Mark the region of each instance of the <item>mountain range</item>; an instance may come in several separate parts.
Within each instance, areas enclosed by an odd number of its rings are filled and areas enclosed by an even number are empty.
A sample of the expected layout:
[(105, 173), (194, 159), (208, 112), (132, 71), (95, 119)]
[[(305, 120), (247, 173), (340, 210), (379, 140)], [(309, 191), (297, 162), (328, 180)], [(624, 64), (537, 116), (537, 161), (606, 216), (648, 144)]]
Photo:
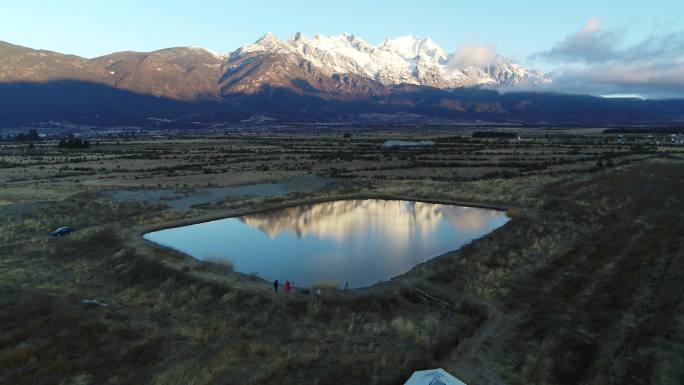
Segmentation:
[(305, 61), (328, 77), (350, 74), (366, 79), (372, 80), (386, 86), (408, 84), (437, 87), (443, 89), (478, 86), (500, 87), (533, 86), (550, 83), (550, 79), (540, 72), (531, 71), (501, 56), (493, 56), (479, 66), (464, 65), (456, 53), (448, 54), (438, 45), (429, 38), (422, 38), (412, 35), (385, 40), (381, 45), (375, 46), (354, 35), (346, 34), (330, 37), (318, 35), (310, 39), (299, 32), (285, 42), (272, 34), (268, 33), (256, 42), (241, 48), (227, 57), (231, 68), (239, 69), (243, 62), (264, 56), (280, 55), (283, 61), (298, 63)]
[(608, 123), (670, 121), (684, 118), (683, 101), (644, 101), (637, 99), (620, 100), (540, 92), (553, 81), (548, 75), (526, 68), (502, 56), (494, 55), (477, 64), (458, 53), (447, 53), (430, 39), (410, 35), (386, 40), (381, 45), (373, 45), (354, 35), (322, 36), (307, 37), (299, 33), (284, 41), (270, 32), (256, 41), (224, 55), (200, 47), (178, 47), (149, 52), (119, 52), (91, 59), (44, 50), (36, 50), (0, 41), (0, 122), (18, 122), (65, 121), (98, 124), (143, 123), (162, 120), (199, 121), (240, 121), (262, 116), (269, 119), (319, 121), (338, 120), (369, 113), (395, 115), (399, 113), (455, 119), (534, 123), (553, 122), (577, 123), (600, 122)]

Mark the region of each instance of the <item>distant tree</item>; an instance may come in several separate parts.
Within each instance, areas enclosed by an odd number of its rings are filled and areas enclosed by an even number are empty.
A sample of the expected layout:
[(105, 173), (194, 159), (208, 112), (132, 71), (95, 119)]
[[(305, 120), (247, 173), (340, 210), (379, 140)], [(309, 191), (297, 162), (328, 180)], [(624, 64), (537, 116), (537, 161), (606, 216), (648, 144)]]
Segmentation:
[(519, 135), (518, 134), (514, 132), (491, 131), (475, 131), (477, 132), (473, 132), (472, 137), (475, 138), (515, 138)]
[(28, 146), (28, 149), (34, 149), (34, 147), (35, 147), (33, 142), (30, 142)]
[(41, 140), (40, 136), (39, 135), (35, 129), (31, 129), (25, 134), (21, 133), (17, 135), (14, 139), (16, 141), (37, 141)]
[(29, 131), (26, 136), (28, 140), (35, 141), (39, 140), (41, 139), (37, 131), (38, 130), (33, 129)]
[(79, 138), (67, 138), (65, 139), (61, 139), (58, 144), (59, 149), (60, 148), (73, 149), (80, 149), (89, 148), (91, 143), (87, 140), (83, 140)]

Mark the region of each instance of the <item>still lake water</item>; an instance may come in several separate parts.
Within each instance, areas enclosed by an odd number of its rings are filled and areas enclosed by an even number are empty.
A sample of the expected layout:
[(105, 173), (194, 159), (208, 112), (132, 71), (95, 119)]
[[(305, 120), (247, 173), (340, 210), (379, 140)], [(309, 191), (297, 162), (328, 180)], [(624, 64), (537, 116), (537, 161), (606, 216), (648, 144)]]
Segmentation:
[(481, 237), (506, 223), (510, 219), (501, 211), (410, 201), (366, 199), (362, 200), (342, 200), (301, 206), (146, 233), (145, 238), (158, 244), (178, 250), (201, 260), (229, 260), (236, 271), (247, 274), (255, 274), (269, 281), (277, 279), (282, 283), (288, 280), (302, 287), (308, 287), (319, 281), (337, 282), (342, 288), (347, 281), (350, 287), (365, 287), (407, 272), (414, 266), (449, 251), (457, 249), (474, 239)]

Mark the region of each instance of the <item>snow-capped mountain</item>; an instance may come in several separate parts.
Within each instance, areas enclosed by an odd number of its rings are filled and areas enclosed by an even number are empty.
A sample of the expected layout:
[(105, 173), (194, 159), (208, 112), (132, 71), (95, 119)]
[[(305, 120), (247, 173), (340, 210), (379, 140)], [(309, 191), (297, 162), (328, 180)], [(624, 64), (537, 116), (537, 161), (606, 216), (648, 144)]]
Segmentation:
[(642, 101), (634, 99), (608, 99), (577, 95), (547, 94), (543, 92), (509, 92), (505, 94), (486, 89), (463, 89), (458, 87), (510, 88), (527, 84), (543, 86), (551, 80), (497, 55), (488, 47), (463, 47), (450, 55), (431, 40), (408, 36), (388, 40), (376, 46), (351, 35), (305, 37), (299, 33), (284, 42), (270, 33), (255, 42), (226, 55), (197, 47), (177, 47), (148, 52), (118, 52), (92, 59), (24, 47), (0, 41), (0, 124), (29, 124), (53, 121), (100, 125), (148, 125), (167, 124), (184, 127), (200, 122), (251, 122), (272, 120), (318, 122), (388, 122), (428, 118), (512, 122), (579, 124), (625, 124), (682, 121), (683, 101)]
[(551, 81), (543, 74), (529, 70), (500, 56), (490, 55), (486, 62), (479, 61), (474, 66), (469, 52), (447, 53), (431, 39), (412, 35), (389, 39), (378, 45), (373, 45), (356, 36), (349, 34), (330, 36), (317, 35), (311, 38), (298, 33), (285, 41), (269, 32), (254, 43), (242, 47), (231, 53), (218, 53), (199, 47), (177, 47), (148, 52), (119, 52), (91, 59), (17, 46), (6, 43), (0, 44), (0, 81), (25, 81), (84, 80), (140, 93), (188, 101), (200, 99), (220, 100), (231, 95), (251, 95), (275, 89), (285, 90), (322, 99), (353, 101), (386, 96), (399, 92), (397, 85), (428, 86), (446, 90), (462, 87), (509, 88), (543, 86)]
[(547, 76), (540, 72), (529, 70), (499, 55), (494, 56), (491, 61), (480, 66), (458, 66), (454, 61), (455, 54), (447, 54), (440, 46), (430, 39), (411, 35), (385, 40), (382, 44), (375, 46), (354, 35), (344, 34), (333, 36), (317, 35), (310, 39), (299, 32), (287, 40), (282, 40), (273, 34), (268, 33), (254, 43), (242, 47), (229, 56), (231, 60), (258, 55), (276, 54), (289, 56), (291, 60), (306, 60), (328, 77), (337, 74), (351, 74), (380, 82), (384, 85), (409, 84), (432, 86), (445, 89), (458, 87), (483, 86), (494, 88), (524, 86), (538, 86), (552, 82)]

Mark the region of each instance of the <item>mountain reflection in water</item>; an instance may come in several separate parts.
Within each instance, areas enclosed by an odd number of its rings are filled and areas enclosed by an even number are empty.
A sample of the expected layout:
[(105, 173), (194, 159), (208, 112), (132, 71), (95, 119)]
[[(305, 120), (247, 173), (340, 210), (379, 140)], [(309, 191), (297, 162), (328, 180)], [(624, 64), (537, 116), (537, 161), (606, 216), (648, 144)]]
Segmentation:
[(154, 232), (145, 235), (146, 239), (184, 252), (198, 259), (229, 260), (237, 271), (248, 274), (255, 273), (267, 280), (293, 281), (299, 286), (309, 286), (318, 281), (335, 281), (342, 287), (346, 281), (352, 287), (364, 287), (404, 273), (417, 264), (459, 247), (496, 229), (508, 221), (507, 216), (500, 211), (411, 201), (366, 199), (333, 201), (289, 208)]
[(455, 228), (466, 231), (482, 229), (489, 220), (502, 214), (496, 211), (476, 208), (409, 201), (369, 199), (367, 200), (341, 200), (288, 208), (272, 212), (244, 216), (239, 218), (245, 223), (261, 230), (273, 238), (286, 229), (300, 237), (309, 235), (340, 240), (347, 238), (353, 232), (366, 232), (371, 227), (379, 227), (392, 239), (401, 239), (416, 230), (423, 231), (430, 231), (446, 218)]

